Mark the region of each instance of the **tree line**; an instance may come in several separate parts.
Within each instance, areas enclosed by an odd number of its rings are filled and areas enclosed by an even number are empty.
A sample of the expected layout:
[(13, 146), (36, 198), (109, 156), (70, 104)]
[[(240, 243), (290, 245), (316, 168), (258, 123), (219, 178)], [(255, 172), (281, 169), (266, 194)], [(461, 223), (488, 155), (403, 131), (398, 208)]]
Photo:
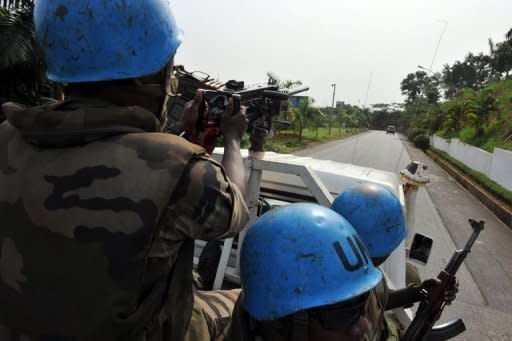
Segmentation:
[(330, 107), (319, 107), (315, 106), (315, 100), (309, 96), (300, 101), (299, 105), (287, 111), (282, 118), (292, 123), (293, 129), (298, 133), (298, 141), (301, 143), (304, 129), (313, 130), (318, 138), (319, 128), (327, 128), (329, 136), (333, 130), (337, 130), (339, 134), (342, 129), (353, 129), (357, 128), (376, 129), (383, 129), (390, 124), (397, 124), (399, 112), (396, 105), (380, 104), (375, 105), (366, 108), (355, 105), (346, 104), (338, 105), (334, 108)]
[(420, 70), (408, 74), (401, 82), (400, 86), (402, 93), (406, 98), (400, 118), (400, 128), (409, 133), (409, 137), (423, 147), (428, 147), (428, 135), (435, 133), (446, 138), (457, 137), (465, 142), (481, 147), (490, 151), (497, 146), (508, 149), (512, 148), (512, 28), (505, 35), (505, 39), (500, 42), (494, 42), (489, 38), (489, 52), (476, 54), (469, 52), (463, 60), (444, 65), (442, 71)]

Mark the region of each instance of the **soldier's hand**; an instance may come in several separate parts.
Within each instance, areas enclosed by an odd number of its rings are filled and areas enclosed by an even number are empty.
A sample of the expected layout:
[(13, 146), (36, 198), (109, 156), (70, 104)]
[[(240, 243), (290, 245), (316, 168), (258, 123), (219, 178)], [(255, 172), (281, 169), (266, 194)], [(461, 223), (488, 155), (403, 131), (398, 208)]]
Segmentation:
[[(457, 295), (459, 283), (453, 278), (450, 282), (445, 289), (444, 294), (443, 292), (444, 299), (449, 306), (456, 297), (456, 293)], [(440, 279), (436, 278), (433, 278), (426, 280), (420, 285), (420, 289), (424, 289), (429, 292), (433, 291), (437, 287), (441, 286), (442, 283)]]
[(184, 111), (180, 120), (179, 125), (182, 130), (185, 131), (191, 142), (197, 143), (198, 139), (198, 130), (199, 120), (201, 120), (204, 115), (203, 92), (197, 89), (194, 100), (190, 101), (185, 104)]
[(449, 285), (444, 292), (444, 298), (449, 306), (456, 297), (457, 292), (459, 291), (458, 286), (459, 288), (459, 284), (458, 281), (454, 278), (449, 284)]
[(226, 109), (223, 115), (221, 122), (221, 129), (224, 136), (226, 142), (230, 141), (234, 141), (239, 144), (246, 130), (248, 121), (246, 115), (246, 107), (241, 106), (239, 112), (233, 115), (233, 100), (234, 99), (230, 98)]

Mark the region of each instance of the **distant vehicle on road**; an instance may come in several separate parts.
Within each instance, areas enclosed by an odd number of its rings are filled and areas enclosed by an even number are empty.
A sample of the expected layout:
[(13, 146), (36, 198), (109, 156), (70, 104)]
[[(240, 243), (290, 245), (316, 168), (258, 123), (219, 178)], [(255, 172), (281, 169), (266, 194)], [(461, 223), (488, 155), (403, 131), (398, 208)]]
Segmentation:
[(386, 129), (386, 134), (391, 133), (391, 134), (395, 134), (396, 130), (396, 127), (392, 125), (389, 125)]

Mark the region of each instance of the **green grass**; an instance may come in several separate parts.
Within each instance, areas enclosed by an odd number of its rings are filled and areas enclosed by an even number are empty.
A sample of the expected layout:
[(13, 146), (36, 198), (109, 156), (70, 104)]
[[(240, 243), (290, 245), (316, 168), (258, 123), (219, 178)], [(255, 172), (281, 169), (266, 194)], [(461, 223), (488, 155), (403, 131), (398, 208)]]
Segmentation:
[(342, 138), (356, 134), (367, 129), (355, 128), (331, 128), (331, 134), (329, 135), (328, 128), (323, 127), (318, 129), (318, 134), (316, 130), (310, 129), (303, 129), (303, 137), (323, 142), (328, 141), (335, 139)]
[(272, 151), (278, 153), (285, 153), (285, 154), (294, 152), (295, 151), (308, 147), (308, 142), (304, 142), (304, 141), (300, 143), (297, 141), (289, 141), (285, 142), (281, 141), (278, 141), (274, 142), (269, 142), (265, 145), (265, 149), (269, 151)]
[[(366, 128), (344, 128), (340, 129), (336, 128), (331, 128), (331, 134), (328, 133), (328, 128), (319, 128), (318, 133), (318, 139), (316, 136), (316, 131), (305, 129), (303, 131), (302, 141), (300, 143), (298, 134), (292, 130), (283, 130), (278, 133), (275, 138), (270, 138), (266, 141), (265, 150), (280, 153), (291, 153), (295, 151), (332, 140), (345, 138), (367, 130)], [(246, 132), (243, 137), (241, 144), (241, 148), (249, 148), (251, 143), (250, 142), (249, 136)], [(224, 144), (222, 135), (217, 140), (217, 146), (223, 146)]]
[(455, 159), (445, 152), (435, 148), (431, 147), (430, 150), (442, 158), (450, 163), (465, 174), (467, 175), (484, 188), (491, 193), (509, 205), (512, 205), (512, 192), (503, 187), (489, 178), (483, 174), (470, 168), (461, 162)]
[(367, 130), (362, 128), (332, 128), (330, 136), (327, 128), (318, 128), (318, 136), (316, 130), (308, 129), (303, 130), (302, 140), (300, 143), (298, 134), (292, 130), (284, 130), (279, 132), (275, 138), (268, 140), (265, 146), (265, 150), (281, 153), (289, 153), (315, 145), (321, 143), (327, 142), (332, 140), (345, 138)]

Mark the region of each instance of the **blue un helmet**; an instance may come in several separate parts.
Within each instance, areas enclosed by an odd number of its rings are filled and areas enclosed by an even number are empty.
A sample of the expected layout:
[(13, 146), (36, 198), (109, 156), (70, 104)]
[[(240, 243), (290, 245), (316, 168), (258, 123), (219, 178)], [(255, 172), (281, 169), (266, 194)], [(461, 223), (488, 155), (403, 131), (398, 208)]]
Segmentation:
[(134, 78), (152, 74), (162, 70), (171, 59), (182, 40), (183, 34), (176, 24), (168, 0), (93, 1), (73, 0), (40, 0), (35, 2), (34, 21), (36, 38), (45, 53), (48, 78), (57, 82), (70, 83), (90, 82)]
[(273, 209), (262, 216), (249, 228), (243, 244), (241, 258), (241, 279), (243, 291), (242, 306), (255, 319), (261, 321), (274, 320), (300, 311), (346, 301), (368, 292), (381, 280), (381, 272), (376, 269), (369, 260), (364, 246), (355, 231), (345, 219), (329, 209), (315, 204), (301, 203)]
[(407, 228), (403, 213), (401, 204), (395, 195), (387, 189), (379, 185), (368, 183), (362, 183), (346, 190), (335, 198), (331, 208), (348, 220), (360, 236), (368, 250), (370, 257), (374, 258), (387, 256), (403, 241), (407, 234)]

